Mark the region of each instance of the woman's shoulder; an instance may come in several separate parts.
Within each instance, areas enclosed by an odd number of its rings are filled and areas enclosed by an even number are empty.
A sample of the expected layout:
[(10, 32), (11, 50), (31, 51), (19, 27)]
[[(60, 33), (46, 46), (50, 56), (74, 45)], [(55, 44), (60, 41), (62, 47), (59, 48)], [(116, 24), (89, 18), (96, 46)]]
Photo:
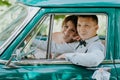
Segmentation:
[(63, 40), (62, 32), (56, 32), (52, 34), (52, 38), (54, 42), (58, 43), (62, 43), (66, 41)]
[(52, 34), (52, 38), (56, 38), (61, 37), (62, 33), (60, 32), (56, 32)]

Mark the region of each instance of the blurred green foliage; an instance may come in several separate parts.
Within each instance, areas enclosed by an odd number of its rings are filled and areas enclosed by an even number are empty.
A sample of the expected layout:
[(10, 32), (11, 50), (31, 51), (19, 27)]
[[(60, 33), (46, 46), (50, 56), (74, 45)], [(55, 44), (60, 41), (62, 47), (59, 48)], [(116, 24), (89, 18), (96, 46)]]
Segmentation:
[(8, 6), (12, 6), (11, 5), (8, 0), (0, 0), (0, 6), (4, 6), (4, 5)]
[(65, 15), (55, 15), (55, 20), (59, 20), (61, 18), (65, 18)]

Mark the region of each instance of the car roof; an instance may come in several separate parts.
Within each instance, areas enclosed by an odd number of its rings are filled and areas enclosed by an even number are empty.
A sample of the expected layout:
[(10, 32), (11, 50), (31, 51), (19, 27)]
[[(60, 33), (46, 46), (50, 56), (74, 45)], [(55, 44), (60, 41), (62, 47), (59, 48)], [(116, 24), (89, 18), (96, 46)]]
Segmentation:
[(16, 0), (19, 2), (27, 5), (41, 7), (120, 7), (120, 0)]

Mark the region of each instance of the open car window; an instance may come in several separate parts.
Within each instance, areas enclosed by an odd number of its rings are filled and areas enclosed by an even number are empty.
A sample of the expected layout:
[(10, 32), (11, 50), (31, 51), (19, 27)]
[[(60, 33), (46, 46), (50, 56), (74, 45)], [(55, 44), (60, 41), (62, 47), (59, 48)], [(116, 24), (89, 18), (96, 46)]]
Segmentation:
[[(64, 44), (65, 42), (65, 41), (62, 41), (61, 37), (62, 33), (64, 35), (66, 35), (66, 33), (64, 33), (68, 31), (64, 31), (65, 29), (63, 29), (69, 26), (65, 26), (64, 23), (67, 22), (67, 19), (65, 20), (66, 17), (76, 15), (76, 16), (80, 14), (67, 14), (66, 15), (60, 14), (56, 14), (54, 17), (54, 23), (53, 30), (52, 35), (53, 33), (52, 40), (52, 41), (57, 43), (58, 44)], [(98, 25), (99, 27), (97, 31), (97, 36), (98, 34), (99, 38), (104, 46), (105, 46), (106, 49), (107, 45), (106, 47), (107, 40), (106, 36), (107, 38), (107, 34), (108, 20), (108, 16), (107, 15), (103, 13), (98, 13), (100, 14), (94, 14), (97, 15), (98, 19)], [(61, 49), (63, 48), (60, 49), (60, 47), (58, 51), (58, 49), (54, 49), (53, 53), (51, 52), (52, 57), (53, 59), (57, 59), (57, 57), (61, 55), (61, 54), (65, 52)], [(75, 29), (70, 28), (72, 29), (67, 29), (65, 30), (69, 30), (69, 32), (68, 33), (72, 35), (72, 34), (74, 30)], [(77, 41), (73, 41), (69, 42), (66, 42), (67, 44), (74, 42), (75, 42)], [(69, 40), (70, 36), (69, 34), (68, 36), (65, 37), (68, 37)], [(88, 13), (87, 15), (91, 14), (92, 13)], [(76, 50), (72, 51), (75, 52), (76, 52)], [(83, 14), (81, 14), (81, 15), (85, 15)], [(68, 20), (70, 19), (69, 17)], [(70, 24), (65, 24), (68, 25)], [(53, 46), (55, 45), (50, 45)], [(67, 50), (69, 49), (68, 47)], [(106, 50), (105, 53), (106, 55)], [(78, 47), (77, 45), (76, 47)], [(69, 53), (71, 53), (70, 51)]]
[[(65, 17), (69, 15), (72, 15), (70, 14), (56, 14), (52, 16), (54, 16), (54, 17), (53, 24), (51, 32), (50, 32), (49, 28), (50, 30), (50, 24), (51, 18), (50, 20), (50, 15), (48, 15), (44, 16), (43, 20), (39, 22), (39, 24), (32, 30), (30, 34), (28, 34), (28, 35), (22, 43), (21, 41), (21, 44), (17, 47), (16, 52), (17, 56), (18, 54), (17, 58), (18, 60), (29, 59), (47, 59), (47, 55), (51, 56), (50, 57), (49, 59), (53, 59), (54, 60), (55, 58), (55, 61), (60, 54), (61, 56), (61, 53), (57, 52), (56, 53), (57, 49), (56, 50), (52, 50), (53, 49), (53, 45), (52, 45), (55, 41), (54, 42), (53, 35), (55, 33), (62, 32), (62, 25)], [(97, 32), (97, 33), (100, 39), (104, 45), (105, 47), (106, 45), (106, 41), (107, 25), (107, 19), (108, 21), (106, 14), (96, 14), (99, 20), (98, 26), (99, 24), (99, 28)], [(52, 48), (51, 49), (51, 52), (49, 52), (50, 54), (47, 53), (47, 49), (48, 50), (47, 48)], [(49, 34), (51, 34), (52, 35), (51, 38), (52, 38), (51, 41), (48, 41), (49, 36), (50, 38)], [(47, 44), (43, 45), (45, 44), (39, 44), (39, 42), (39, 41), (43, 41)], [(46, 49), (43, 49), (43, 50), (38, 47), (41, 47), (42, 46), (46, 47)], [(35, 44), (36, 43), (40, 45), (38, 46), (34, 45), (33, 43), (35, 40)], [(48, 47), (48, 42), (52, 43), (51, 44), (51, 45), (52, 46)], [(73, 15), (77, 15), (79, 14), (75, 14)], [(60, 35), (56, 36), (59, 37), (59, 36)], [(61, 48), (60, 50), (62, 51)], [(36, 42), (37, 40), (38, 42)]]

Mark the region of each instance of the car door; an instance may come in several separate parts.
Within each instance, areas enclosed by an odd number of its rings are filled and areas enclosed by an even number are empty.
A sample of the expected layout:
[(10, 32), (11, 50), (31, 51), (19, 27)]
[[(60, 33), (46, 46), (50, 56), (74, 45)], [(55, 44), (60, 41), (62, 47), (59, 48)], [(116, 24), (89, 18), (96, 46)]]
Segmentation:
[[(1, 68), (3, 71), (1, 75), (1, 79), (4, 79), (6, 76), (6, 79), (12, 79), (10, 78), (19, 79), (17, 78), (24, 79), (38, 79), (47, 80), (45, 79), (56, 80), (61, 79), (61, 80), (80, 79), (92, 79), (92, 76), (95, 71), (96, 70), (100, 68), (104, 69), (108, 68), (107, 69), (111, 74), (110, 78), (112, 80), (117, 78), (113, 62), (111, 58), (113, 58), (114, 48), (115, 47), (111, 47), (114, 45), (114, 41), (112, 41), (108, 38), (114, 38), (114, 36), (110, 34), (114, 34), (114, 24), (112, 24), (114, 21), (114, 11), (116, 11), (112, 8), (68, 8), (42, 8), (38, 13), (24, 29), (13, 42), (4, 53), (4, 54), (7, 53), (13, 49), (12, 55), (13, 54), (15, 54), (15, 58), (13, 57), (11, 57), (15, 60), (16, 59), (17, 61), (10, 61), (11, 59), (10, 57), (8, 61), (4, 60), (0, 61), (4, 63), (8, 62), (7, 63), (7, 68)], [(52, 44), (51, 46), (52, 39), (52, 35), (54, 27), (53, 27), (55, 23), (54, 22), (55, 15), (61, 16), (62, 15), (66, 16), (67, 15), (73, 15), (84, 14), (95, 14), (99, 16), (99, 15), (106, 18), (102, 18), (105, 19), (105, 32), (103, 31), (105, 33), (104, 36), (100, 36), (101, 40), (105, 41), (106, 53), (106, 59), (97, 67), (89, 68), (78, 65), (75, 65), (68, 61), (62, 60), (51, 59), (51, 54)], [(44, 45), (45, 48), (46, 46), (47, 51), (46, 49), (45, 51), (39, 50), (39, 46), (36, 48), (34, 44), (31, 43), (36, 40), (33, 39), (41, 40), (45, 41), (47, 44), (47, 46)], [(1, 65), (1, 67), (5, 66), (3, 65)], [(10, 74), (9, 76), (6, 74)], [(43, 46), (43, 45), (39, 45), (41, 46)], [(12, 64), (13, 62), (14, 64), (14, 65)]]
[[(120, 13), (120, 9), (119, 8), (115, 8), (116, 12), (115, 13), (116, 18), (115, 16), (115, 23), (114, 21), (115, 24), (114, 33), (115, 31), (114, 35), (115, 41), (114, 48), (115, 46), (114, 51), (114, 55), (113, 53), (114, 59), (113, 57), (115, 69), (117, 77), (118, 80), (120, 79), (119, 75), (120, 77), (120, 47), (119, 49), (120, 39), (119, 35), (120, 31), (119, 33), (120, 28), (119, 30), (120, 26), (120, 22), (119, 24), (120, 19), (119, 18), (120, 14), (118, 13)], [(112, 40), (112, 39), (111, 38), (111, 40)]]

